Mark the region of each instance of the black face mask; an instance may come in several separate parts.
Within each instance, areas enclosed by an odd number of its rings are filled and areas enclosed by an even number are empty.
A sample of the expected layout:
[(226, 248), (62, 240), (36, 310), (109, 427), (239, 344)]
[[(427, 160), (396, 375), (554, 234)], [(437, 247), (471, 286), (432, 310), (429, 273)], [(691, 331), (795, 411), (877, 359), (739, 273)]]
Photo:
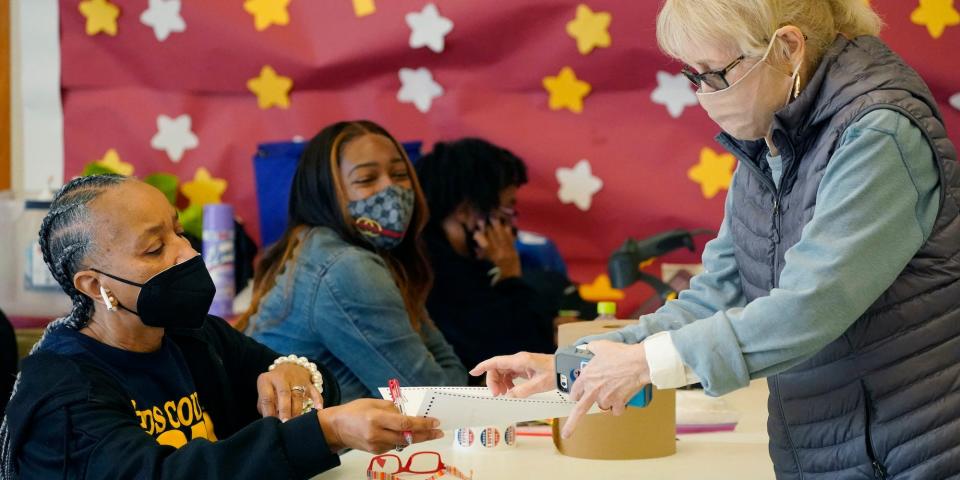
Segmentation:
[(141, 288), (137, 302), (137, 312), (118, 303), (119, 307), (140, 317), (142, 322), (147, 326), (163, 328), (199, 328), (205, 319), (212, 303), (216, 289), (201, 256), (198, 255), (189, 260), (160, 272), (142, 284), (130, 281), (96, 269), (92, 270), (124, 283)]

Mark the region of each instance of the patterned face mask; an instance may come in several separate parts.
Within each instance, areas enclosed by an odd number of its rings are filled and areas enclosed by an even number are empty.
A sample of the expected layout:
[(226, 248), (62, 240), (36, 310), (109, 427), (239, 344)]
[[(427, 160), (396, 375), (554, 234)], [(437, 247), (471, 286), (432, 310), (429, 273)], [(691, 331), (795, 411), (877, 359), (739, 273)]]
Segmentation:
[(348, 206), (349, 212), (353, 216), (355, 224), (365, 240), (375, 247), (384, 250), (391, 250), (401, 243), (412, 219), (415, 203), (415, 196), (413, 190), (395, 185), (391, 185), (371, 196), (361, 200), (350, 202)]

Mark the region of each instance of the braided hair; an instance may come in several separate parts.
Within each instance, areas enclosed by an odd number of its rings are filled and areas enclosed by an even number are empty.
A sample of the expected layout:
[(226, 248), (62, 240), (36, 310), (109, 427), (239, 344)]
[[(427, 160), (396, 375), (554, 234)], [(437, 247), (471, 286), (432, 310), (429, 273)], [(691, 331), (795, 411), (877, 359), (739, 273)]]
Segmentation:
[(41, 225), (39, 233), (39, 243), (44, 261), (51, 273), (62, 289), (71, 298), (73, 305), (72, 310), (63, 320), (66, 326), (76, 329), (82, 328), (88, 322), (93, 309), (93, 300), (76, 289), (73, 282), (73, 276), (81, 267), (82, 261), (91, 249), (92, 241), (88, 224), (89, 214), (87, 205), (108, 188), (119, 184), (126, 180), (124, 176), (110, 174), (82, 177), (75, 179), (63, 186), (55, 196), (50, 208)]
[[(39, 233), (39, 241), (44, 261), (63, 291), (72, 298), (73, 306), (71, 312), (65, 317), (56, 320), (46, 327), (47, 332), (63, 327), (75, 329), (83, 328), (89, 321), (94, 305), (93, 300), (77, 290), (73, 284), (73, 276), (81, 267), (82, 261), (92, 248), (92, 239), (88, 223), (89, 215), (87, 205), (107, 189), (126, 181), (126, 177), (111, 174), (77, 178), (64, 185), (56, 194), (50, 208), (41, 225)], [(0, 478), (15, 479), (17, 475), (7, 418), (4, 416), (0, 431)], [(46, 337), (45, 333), (33, 348), (31, 353), (43, 345)], [(20, 379), (18, 375), (11, 397), (16, 395)]]

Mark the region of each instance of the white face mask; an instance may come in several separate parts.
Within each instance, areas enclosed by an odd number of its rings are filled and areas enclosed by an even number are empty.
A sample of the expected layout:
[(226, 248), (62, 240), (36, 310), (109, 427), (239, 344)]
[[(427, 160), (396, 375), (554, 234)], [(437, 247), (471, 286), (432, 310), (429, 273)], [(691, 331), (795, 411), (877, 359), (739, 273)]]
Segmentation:
[[(770, 131), (774, 113), (784, 107), (790, 101), (791, 87), (799, 73), (801, 62), (797, 64), (792, 75), (787, 75), (769, 63), (769, 56), (780, 29), (774, 35), (762, 59), (737, 81), (725, 89), (707, 93), (697, 92), (699, 102), (713, 120), (728, 134), (740, 140), (755, 140), (765, 137)], [(798, 57), (803, 59), (803, 48)]]

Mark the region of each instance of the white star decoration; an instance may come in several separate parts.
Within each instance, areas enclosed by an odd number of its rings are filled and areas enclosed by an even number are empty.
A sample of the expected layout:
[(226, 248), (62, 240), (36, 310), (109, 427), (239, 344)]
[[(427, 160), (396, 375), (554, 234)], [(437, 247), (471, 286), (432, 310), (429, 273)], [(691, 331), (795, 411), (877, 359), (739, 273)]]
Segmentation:
[(172, 32), (183, 32), (186, 28), (186, 23), (180, 14), (181, 0), (149, 0), (149, 5), (148, 9), (144, 11), (140, 17), (140, 21), (144, 24), (152, 28), (158, 41), (162, 42), (166, 40)]
[(960, 110), (960, 93), (956, 93), (950, 98), (949, 102), (952, 107), (958, 110)]
[(591, 164), (588, 160), (582, 159), (572, 168), (558, 168), (556, 172), (556, 178), (560, 185), (558, 196), (563, 204), (574, 203), (580, 210), (586, 211), (590, 209), (593, 196), (603, 188), (603, 181), (592, 174)]
[(415, 70), (406, 68), (399, 69), (399, 77), (402, 85), (397, 95), (398, 101), (405, 103), (413, 103), (420, 112), (425, 113), (429, 111), (433, 100), (444, 93), (443, 88), (434, 80), (430, 70), (422, 67)]
[(680, 117), (686, 107), (698, 105), (698, 101), (690, 82), (684, 75), (680, 74), (673, 75), (663, 71), (657, 71), (657, 78), (658, 86), (653, 92), (650, 99), (655, 103), (665, 105), (671, 117), (676, 118)]
[(161, 150), (165, 150), (171, 161), (176, 163), (180, 161), (183, 155), (186, 150), (196, 148), (199, 144), (199, 139), (191, 130), (192, 119), (187, 113), (173, 119), (164, 115), (157, 116), (157, 125), (158, 131), (151, 140), (151, 145), (154, 149)]
[(406, 22), (412, 31), (409, 40), (410, 47), (415, 49), (426, 46), (436, 53), (441, 53), (444, 49), (445, 42), (444, 37), (452, 30), (454, 25), (452, 21), (447, 18), (440, 16), (437, 7), (431, 3), (425, 6), (421, 12), (411, 12), (406, 15)]

